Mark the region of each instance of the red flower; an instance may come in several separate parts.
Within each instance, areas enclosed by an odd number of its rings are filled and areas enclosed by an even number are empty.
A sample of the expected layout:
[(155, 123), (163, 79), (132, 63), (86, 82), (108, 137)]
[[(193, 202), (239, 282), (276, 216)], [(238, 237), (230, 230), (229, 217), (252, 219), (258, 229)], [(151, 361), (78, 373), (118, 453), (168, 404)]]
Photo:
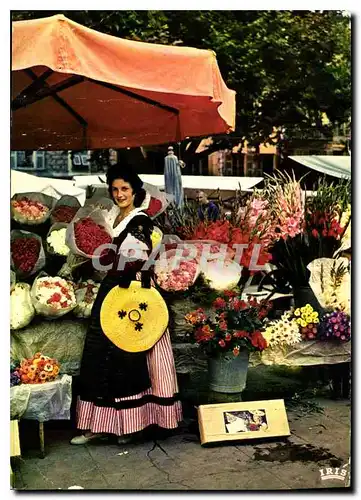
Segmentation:
[(222, 293), (224, 293), (224, 295), (230, 298), (232, 298), (236, 296), (237, 294), (237, 293), (231, 290), (226, 290)]
[(224, 331), (226, 331), (228, 328), (227, 323), (224, 321), (220, 321), (219, 324), (219, 328)]
[(328, 232), (327, 229), (323, 229), (322, 231), (322, 235), (323, 237), (327, 237), (328, 236)]
[(153, 217), (158, 214), (158, 212), (162, 209), (162, 205), (161, 201), (155, 198), (151, 197), (151, 199), (147, 210), (145, 210), (145, 213), (151, 217)]
[(249, 338), (249, 336), (248, 332), (243, 330), (240, 330), (233, 333), (233, 335), (234, 337), (239, 338)]
[(240, 351), (241, 350), (237, 347), (236, 346), (233, 350), (233, 352), (234, 356), (238, 356)]
[(312, 234), (316, 239), (319, 235), (319, 234), (317, 230), (317, 229), (314, 228), (311, 233), (312, 233)]
[(226, 344), (224, 340), (223, 339), (218, 342), (218, 343), (221, 347), (225, 347)]
[(218, 298), (217, 297), (213, 303), (213, 307), (216, 309), (224, 309), (226, 306), (226, 302), (223, 298), (219, 297)]
[(254, 347), (261, 351), (265, 349), (267, 347), (267, 343), (260, 331), (255, 331), (251, 336), (251, 342)]
[(60, 302), (60, 301), (62, 298), (61, 294), (56, 292), (56, 293), (53, 294), (50, 299), (52, 303), (53, 302)]
[(227, 333), (225, 336), (225, 340), (228, 341), (230, 341), (232, 337), (230, 333)]
[(207, 341), (211, 340), (214, 336), (214, 333), (211, 329), (209, 325), (204, 325), (196, 330), (195, 333), (195, 341), (199, 343), (203, 341)]

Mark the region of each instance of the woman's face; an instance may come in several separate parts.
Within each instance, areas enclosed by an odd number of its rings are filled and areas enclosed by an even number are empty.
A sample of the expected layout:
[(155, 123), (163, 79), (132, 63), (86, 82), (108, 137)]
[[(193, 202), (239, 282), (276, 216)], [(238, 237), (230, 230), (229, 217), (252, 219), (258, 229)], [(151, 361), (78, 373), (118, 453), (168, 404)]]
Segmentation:
[(134, 205), (134, 199), (135, 195), (133, 194), (133, 190), (130, 184), (122, 179), (115, 179), (112, 184), (112, 196), (114, 200), (119, 207), (123, 209), (135, 206)]

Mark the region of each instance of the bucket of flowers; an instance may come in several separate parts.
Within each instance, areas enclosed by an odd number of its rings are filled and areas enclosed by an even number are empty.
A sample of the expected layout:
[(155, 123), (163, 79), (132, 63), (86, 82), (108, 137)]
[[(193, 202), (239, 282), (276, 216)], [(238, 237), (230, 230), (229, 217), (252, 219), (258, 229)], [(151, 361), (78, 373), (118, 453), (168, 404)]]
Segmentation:
[(244, 301), (235, 290), (226, 290), (215, 299), (212, 313), (208, 314), (201, 308), (188, 313), (185, 317), (186, 321), (193, 326), (192, 339), (207, 353), (209, 372), (209, 385), (210, 389), (217, 392), (232, 393), (242, 392), (245, 387), (248, 368), (249, 352), (256, 351), (262, 351), (267, 347), (267, 343), (262, 333), (264, 322), (272, 305), (270, 302), (262, 301), (258, 302), (255, 298)]

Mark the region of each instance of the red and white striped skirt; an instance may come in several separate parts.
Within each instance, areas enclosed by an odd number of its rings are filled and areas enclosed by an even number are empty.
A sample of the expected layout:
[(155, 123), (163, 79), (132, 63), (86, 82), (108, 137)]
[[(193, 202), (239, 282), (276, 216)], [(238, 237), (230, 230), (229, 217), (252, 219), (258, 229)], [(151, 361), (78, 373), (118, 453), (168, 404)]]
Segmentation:
[(137, 432), (153, 424), (169, 429), (176, 428), (182, 419), (181, 401), (177, 400), (178, 388), (172, 348), (168, 328), (161, 338), (147, 354), (147, 361), (151, 384), (150, 388), (136, 395), (115, 399), (115, 402), (127, 407), (122, 409), (118, 409), (111, 407), (96, 406), (93, 402), (78, 400), (77, 405), (77, 427), (82, 430), (89, 430), (94, 433), (109, 433), (119, 436)]

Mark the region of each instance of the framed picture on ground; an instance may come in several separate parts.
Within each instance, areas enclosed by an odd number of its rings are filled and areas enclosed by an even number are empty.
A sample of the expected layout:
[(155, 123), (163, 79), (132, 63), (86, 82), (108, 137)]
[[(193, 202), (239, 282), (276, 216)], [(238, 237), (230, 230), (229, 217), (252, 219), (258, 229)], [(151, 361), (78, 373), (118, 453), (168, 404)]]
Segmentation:
[(198, 407), (198, 419), (200, 432), (201, 444), (238, 440), (257, 439), (262, 439), (274, 437), (285, 437), (290, 435), (289, 427), (284, 402), (284, 400), (273, 400), (202, 405)]

